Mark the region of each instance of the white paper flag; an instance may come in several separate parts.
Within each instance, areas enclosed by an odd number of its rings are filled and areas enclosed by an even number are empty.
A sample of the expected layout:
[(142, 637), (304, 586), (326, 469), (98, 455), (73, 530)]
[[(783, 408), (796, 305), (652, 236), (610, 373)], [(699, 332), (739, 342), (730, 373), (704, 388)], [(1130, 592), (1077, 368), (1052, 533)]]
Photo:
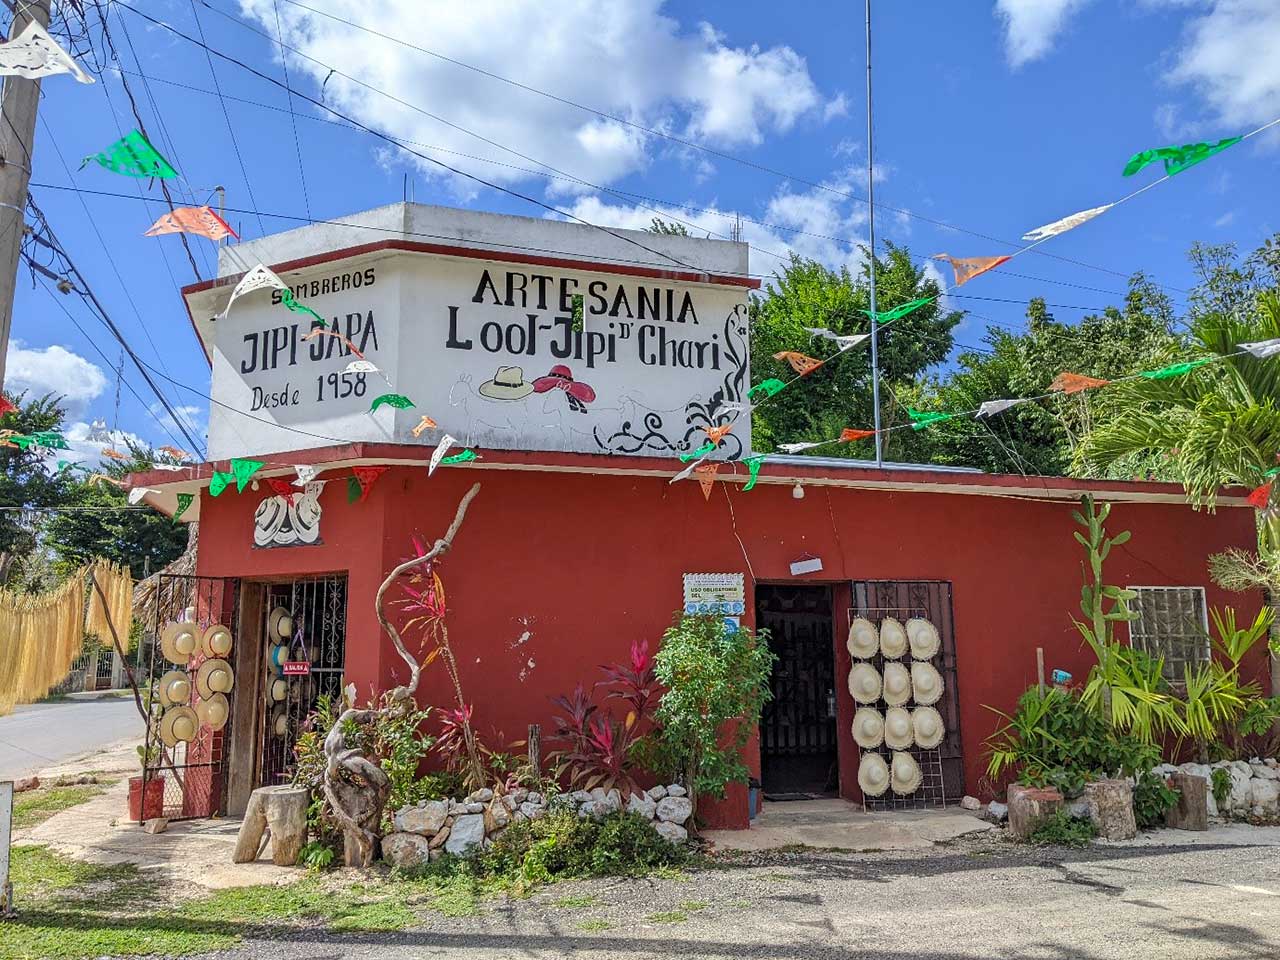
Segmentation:
[(293, 486), (304, 487), (315, 479), (319, 471), (316, 466), (308, 465), (294, 465), (294, 469), (297, 477), (292, 483)]
[(821, 446), (825, 442), (800, 442), (798, 443), (783, 443), (777, 445), (784, 453), (793, 454), (805, 450)]
[(1259, 359), (1266, 359), (1275, 356), (1280, 355), (1280, 338), (1248, 343), (1241, 343), (1240, 347)]
[(182, 465), (159, 463), (154, 463), (150, 466), (154, 469), (170, 472), (177, 472), (186, 469), (186, 467)]
[(976, 415), (981, 418), (991, 416), (1002, 412), (1020, 403), (1025, 402), (1025, 398), (1018, 399), (1003, 399), (986, 401), (981, 404)]
[(259, 264), (243, 276), (233, 290), (227, 305), (220, 316), (224, 318), (228, 315), (232, 305), (242, 295), (264, 288), (287, 289), (287, 285), (273, 272), (263, 264)]
[(348, 363), (343, 372), (348, 374), (371, 373), (376, 373), (380, 372), (378, 367), (373, 363), (367, 360), (359, 359)]
[(447, 454), (449, 448), (458, 442), (453, 436), (446, 434), (440, 440), (430, 459), (428, 474), (431, 476)]
[(870, 334), (850, 335), (846, 336), (838, 335), (826, 328), (815, 328), (805, 327), (804, 329), (813, 336), (833, 340), (842, 352), (868, 339)]
[(1107, 204), (1102, 206), (1081, 211), (1045, 225), (1036, 228), (1023, 235), (1022, 239), (1026, 241), (1037, 241), (1066, 232), (1109, 210), (1115, 204)]
[(138, 487), (130, 490), (127, 497), (128, 505), (135, 506), (139, 504), (147, 494), (156, 492), (150, 488)]
[(708, 457), (704, 456), (690, 464), (680, 472), (671, 478), (669, 485), (688, 478), (692, 475), (696, 468), (706, 462)]
[(91, 84), (96, 81), (83, 70), (70, 55), (65, 52), (38, 22), (31, 21), (19, 35), (9, 42), (0, 44), (0, 75), (12, 75), (32, 79), (56, 74), (69, 73), (80, 83)]

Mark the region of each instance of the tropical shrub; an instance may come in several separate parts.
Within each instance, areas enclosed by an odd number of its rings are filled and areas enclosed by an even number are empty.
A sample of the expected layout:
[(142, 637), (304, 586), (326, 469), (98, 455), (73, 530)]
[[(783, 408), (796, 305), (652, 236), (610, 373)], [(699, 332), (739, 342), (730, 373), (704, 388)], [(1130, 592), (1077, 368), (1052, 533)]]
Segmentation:
[(1211, 790), (1219, 811), (1225, 811), (1229, 799), (1231, 788), (1231, 779), (1228, 770), (1223, 767), (1213, 768), (1211, 775)]
[(1029, 836), (1027, 842), (1036, 846), (1057, 846), (1080, 847), (1087, 845), (1098, 834), (1095, 825), (1088, 819), (1071, 817), (1066, 811), (1059, 810), (1047, 818)]
[(1162, 777), (1150, 771), (1142, 771), (1136, 778), (1133, 796), (1134, 811), (1136, 823), (1139, 829), (1147, 830), (1165, 826), (1165, 812), (1177, 805), (1180, 798), (1180, 792), (1170, 787)]

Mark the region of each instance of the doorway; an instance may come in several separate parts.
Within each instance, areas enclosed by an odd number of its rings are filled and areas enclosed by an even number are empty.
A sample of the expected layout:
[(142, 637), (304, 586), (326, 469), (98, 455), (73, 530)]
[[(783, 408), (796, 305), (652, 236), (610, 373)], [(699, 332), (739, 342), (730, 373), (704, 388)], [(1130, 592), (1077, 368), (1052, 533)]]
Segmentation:
[(762, 788), (767, 800), (808, 799), (838, 795), (838, 765), (832, 593), (829, 586), (807, 585), (759, 585), (756, 589), (756, 621), (758, 628), (768, 630), (768, 643), (777, 658), (770, 681), (772, 697), (763, 707), (760, 726)]

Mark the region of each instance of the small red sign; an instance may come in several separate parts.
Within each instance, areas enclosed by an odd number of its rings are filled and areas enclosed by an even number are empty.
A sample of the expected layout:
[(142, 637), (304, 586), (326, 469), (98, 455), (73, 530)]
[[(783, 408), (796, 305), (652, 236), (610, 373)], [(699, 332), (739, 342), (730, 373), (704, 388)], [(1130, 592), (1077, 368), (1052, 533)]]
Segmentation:
[(311, 671), (311, 664), (307, 661), (284, 661), (282, 665), (284, 676), (291, 676), (308, 675)]

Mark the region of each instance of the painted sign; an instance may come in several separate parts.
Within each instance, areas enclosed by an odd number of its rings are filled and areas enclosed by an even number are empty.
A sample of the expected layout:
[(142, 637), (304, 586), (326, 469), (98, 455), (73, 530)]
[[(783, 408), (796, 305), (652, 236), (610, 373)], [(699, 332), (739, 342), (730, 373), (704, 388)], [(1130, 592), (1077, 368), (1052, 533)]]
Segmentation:
[(319, 496), (327, 481), (309, 481), (296, 493), (270, 495), (261, 500), (254, 517), (254, 546), (259, 548), (320, 544), (320, 521), (322, 512), (319, 502)]
[(284, 661), (282, 664), (282, 672), (284, 676), (298, 676), (309, 675), (311, 671), (311, 664), (307, 661)]
[(736, 629), (740, 624), (740, 618), (745, 612), (745, 591), (743, 573), (707, 573), (699, 574), (685, 573), (683, 577), (683, 610), (686, 615), (721, 614), (727, 623)]

